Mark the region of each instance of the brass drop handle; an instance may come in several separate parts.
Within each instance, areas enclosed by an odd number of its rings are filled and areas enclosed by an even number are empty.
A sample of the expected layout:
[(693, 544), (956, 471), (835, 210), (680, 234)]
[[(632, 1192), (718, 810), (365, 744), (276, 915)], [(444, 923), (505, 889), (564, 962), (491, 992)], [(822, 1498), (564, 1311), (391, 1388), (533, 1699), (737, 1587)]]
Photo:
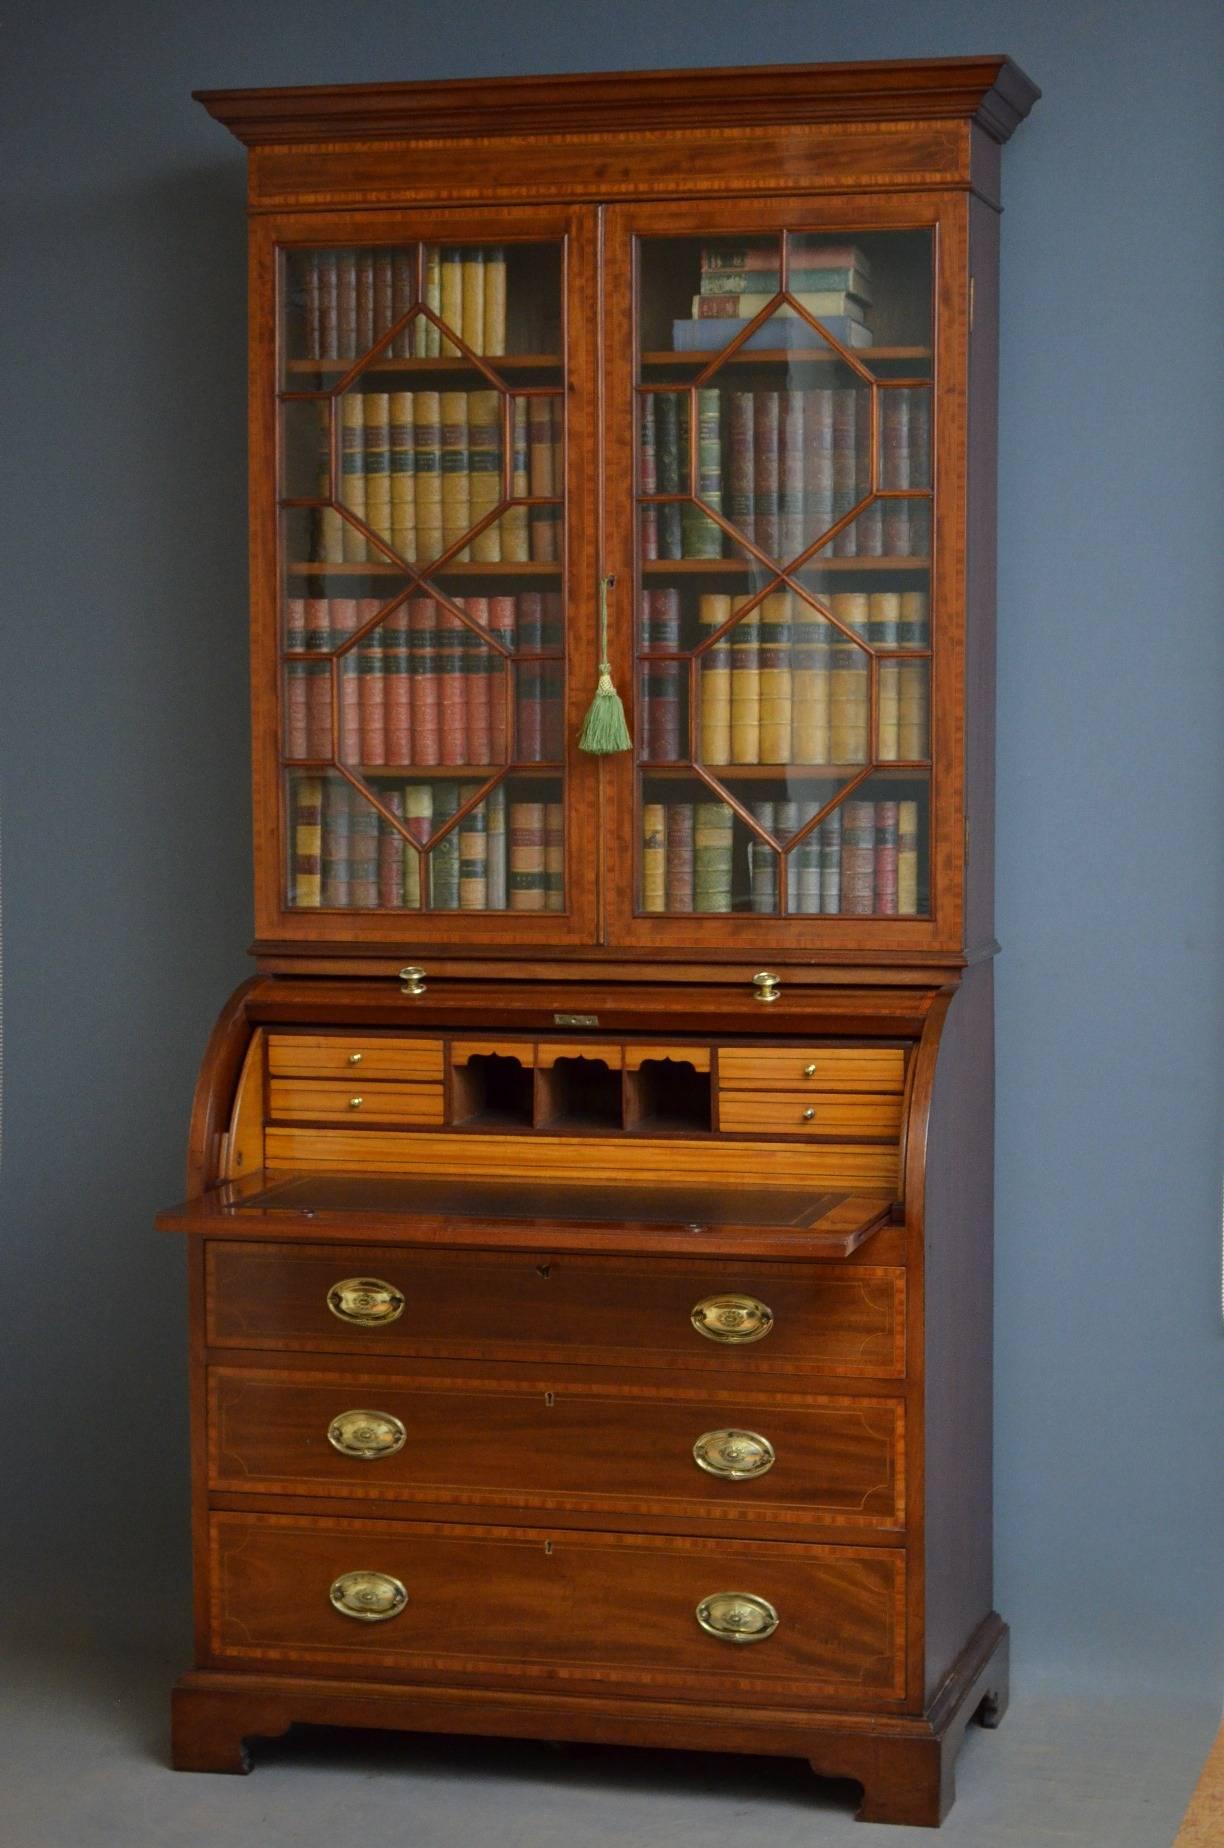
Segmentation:
[(349, 1277), (334, 1284), (327, 1293), (327, 1305), (332, 1314), (346, 1324), (364, 1327), (382, 1326), (397, 1321), (405, 1307), (405, 1298), (395, 1287), (380, 1279), (367, 1277)]
[(696, 1608), (696, 1618), (701, 1628), (710, 1635), (737, 1645), (744, 1645), (764, 1641), (778, 1628), (779, 1616), (775, 1607), (767, 1600), (755, 1594), (739, 1592), (720, 1592), (703, 1599)]
[(769, 1333), (774, 1321), (772, 1310), (760, 1300), (750, 1296), (734, 1294), (720, 1294), (701, 1299), (691, 1311), (691, 1325), (705, 1337), (718, 1342), (733, 1344), (747, 1344), (761, 1339)]
[(376, 1460), (396, 1454), (406, 1442), (406, 1427), (393, 1415), (373, 1410), (353, 1409), (340, 1414), (331, 1422), (327, 1433), (329, 1442), (342, 1455), (362, 1461)]
[(806, 1122), (810, 1122), (814, 1120), (816, 1115), (816, 1110), (812, 1107), (807, 1107), (802, 1113), (802, 1120)]
[(712, 1475), (727, 1480), (737, 1481), (761, 1476), (772, 1468), (776, 1458), (774, 1449), (768, 1439), (754, 1432), (732, 1428), (721, 1428), (704, 1433), (693, 1446), (693, 1456), (699, 1468)]
[(363, 1059), (363, 1054), (359, 1051), (355, 1051), (348, 1054), (347, 1063), (352, 1066), (360, 1064)]
[(408, 1594), (402, 1582), (390, 1575), (381, 1572), (356, 1570), (345, 1573), (334, 1580), (329, 1591), (330, 1603), (342, 1615), (362, 1622), (381, 1622), (398, 1616), (408, 1603)]
[(814, 1063), (809, 1063), (804, 1066), (803, 1072), (803, 1076), (808, 1079), (814, 1078), (817, 1071), (817, 1065)]
[(348, 1107), (352, 1110), (359, 1110), (363, 1105), (364, 1100), (362, 1095), (354, 1095), (349, 1098), (348, 1103)]

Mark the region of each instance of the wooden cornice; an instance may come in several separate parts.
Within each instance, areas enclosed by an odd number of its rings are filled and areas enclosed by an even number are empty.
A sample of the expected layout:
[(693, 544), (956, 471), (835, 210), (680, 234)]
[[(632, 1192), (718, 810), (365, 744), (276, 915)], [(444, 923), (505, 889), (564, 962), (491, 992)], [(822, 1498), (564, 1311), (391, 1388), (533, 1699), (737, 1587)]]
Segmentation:
[(352, 85), (197, 91), (194, 97), (248, 148), (350, 140), (383, 141), (482, 136), (502, 137), (714, 125), (775, 127), (795, 124), (970, 119), (1001, 143), (1007, 140), (1041, 92), (1007, 56), (973, 58), (757, 66)]

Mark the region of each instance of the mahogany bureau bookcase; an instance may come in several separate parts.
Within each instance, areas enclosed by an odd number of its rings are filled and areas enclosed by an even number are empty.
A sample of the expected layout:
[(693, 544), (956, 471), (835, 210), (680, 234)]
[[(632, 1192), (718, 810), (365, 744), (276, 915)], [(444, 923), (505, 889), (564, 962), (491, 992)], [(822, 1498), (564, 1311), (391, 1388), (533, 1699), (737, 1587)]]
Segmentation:
[(1008, 59), (992, 58), (206, 93), (200, 99), (249, 149), (252, 661), (257, 973), (226, 1003), (205, 1056), (190, 1127), (188, 1199), (158, 1223), (189, 1235), (197, 1661), (174, 1693), (174, 1762), (183, 1769), (245, 1770), (246, 1741), (310, 1722), (793, 1755), (863, 1786), (862, 1817), (936, 1825), (951, 1800), (953, 1754), (971, 1718), (994, 1725), (1006, 1704), (1006, 1629), (991, 1607), (992, 878), (996, 304), (1001, 146), (1039, 94)]

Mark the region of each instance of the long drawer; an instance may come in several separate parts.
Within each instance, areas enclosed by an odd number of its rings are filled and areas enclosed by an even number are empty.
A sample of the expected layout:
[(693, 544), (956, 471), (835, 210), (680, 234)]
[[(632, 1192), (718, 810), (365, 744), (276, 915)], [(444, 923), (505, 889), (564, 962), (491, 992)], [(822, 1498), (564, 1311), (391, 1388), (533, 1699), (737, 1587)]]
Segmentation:
[(442, 1041), (434, 1040), (340, 1034), (268, 1034), (268, 1072), (273, 1078), (342, 1077), (347, 1079), (388, 1080), (441, 1083), (443, 1076)]
[(904, 1516), (903, 1407), (897, 1398), (730, 1395), (702, 1386), (646, 1396), (564, 1377), (554, 1381), (418, 1378), (384, 1372), (292, 1372), (214, 1366), (209, 1382), (209, 1481), (217, 1491), (295, 1494), (537, 1510), (601, 1510), (790, 1524), (803, 1517), (868, 1531), (900, 1529)]
[(382, 1124), (440, 1127), (444, 1119), (442, 1083), (367, 1082), (360, 1078), (352, 1080), (280, 1079), (273, 1077), (269, 1087), (269, 1115), (278, 1120), (359, 1123), (366, 1121)]
[(844, 1094), (821, 1092), (787, 1092), (769, 1089), (759, 1093), (722, 1090), (719, 1096), (719, 1129), (756, 1135), (880, 1137), (895, 1141), (900, 1131), (901, 1095)]
[(220, 1513), (211, 1522), (211, 1632), (216, 1661), (296, 1662), (318, 1672), (451, 1682), (669, 1692), (681, 1697), (876, 1706), (904, 1693), (904, 1554), (900, 1549), (623, 1535)]
[(722, 1046), (718, 1053), (719, 1085), (731, 1090), (798, 1090), (806, 1087), (816, 1091), (901, 1093), (904, 1087), (905, 1053), (902, 1047), (842, 1046), (817, 1045), (809, 1047), (776, 1045), (765, 1047)]
[(456, 1357), (697, 1369), (735, 1380), (779, 1374), (818, 1373), (834, 1376), (900, 1378), (904, 1370), (904, 1272), (888, 1266), (768, 1263), (722, 1259), (648, 1259), (487, 1251), (458, 1252), (375, 1245), (321, 1246), (209, 1240), (207, 1251), (207, 1332), (212, 1347), (354, 1353), (366, 1356)]

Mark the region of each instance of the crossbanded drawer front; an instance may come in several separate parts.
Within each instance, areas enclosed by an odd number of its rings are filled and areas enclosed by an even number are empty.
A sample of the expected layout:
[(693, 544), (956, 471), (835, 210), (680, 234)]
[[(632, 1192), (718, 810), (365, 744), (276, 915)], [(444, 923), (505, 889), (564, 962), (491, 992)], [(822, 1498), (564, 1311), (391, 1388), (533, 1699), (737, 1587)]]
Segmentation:
[(802, 1402), (700, 1391), (632, 1396), (566, 1379), (546, 1386), (515, 1381), (443, 1381), (382, 1374), (282, 1372), (214, 1367), (210, 1371), (209, 1480), (216, 1491), (295, 1494), (557, 1510), (609, 1509), (791, 1524), (804, 1517), (867, 1530), (899, 1530), (904, 1518), (903, 1407), (897, 1399), (816, 1396)]
[(347, 1077), (433, 1083), (441, 1086), (443, 1076), (442, 1041), (399, 1039), (374, 1036), (270, 1033), (268, 1037), (268, 1070), (271, 1078)]
[(882, 1095), (768, 1091), (758, 1093), (721, 1090), (719, 1097), (719, 1124), (722, 1131), (756, 1135), (880, 1137), (895, 1141), (900, 1132), (901, 1095)]
[(443, 1123), (443, 1092), (441, 1084), (370, 1081), (359, 1076), (347, 1081), (272, 1078), (269, 1089), (270, 1117), (287, 1121), (330, 1121), (356, 1125), (367, 1121), (380, 1124), (438, 1127)]
[(905, 1051), (899, 1047), (722, 1047), (718, 1050), (719, 1087), (731, 1090), (800, 1090), (902, 1094), (905, 1077)]
[(899, 1379), (904, 1371), (904, 1272), (889, 1266), (740, 1262), (730, 1259), (633, 1259), (505, 1252), (455, 1252), (387, 1246), (291, 1246), (210, 1240), (207, 1247), (207, 1336), (213, 1347), (351, 1353), (356, 1355), (497, 1359), (695, 1369), (739, 1382), (783, 1373)]
[(646, 1690), (713, 1699), (817, 1702), (870, 1706), (903, 1698), (905, 1554), (899, 1549), (452, 1526), (223, 1513), (211, 1516), (211, 1639), (215, 1661), (292, 1661), (325, 1674), (375, 1673), (390, 1678), (507, 1685)]

